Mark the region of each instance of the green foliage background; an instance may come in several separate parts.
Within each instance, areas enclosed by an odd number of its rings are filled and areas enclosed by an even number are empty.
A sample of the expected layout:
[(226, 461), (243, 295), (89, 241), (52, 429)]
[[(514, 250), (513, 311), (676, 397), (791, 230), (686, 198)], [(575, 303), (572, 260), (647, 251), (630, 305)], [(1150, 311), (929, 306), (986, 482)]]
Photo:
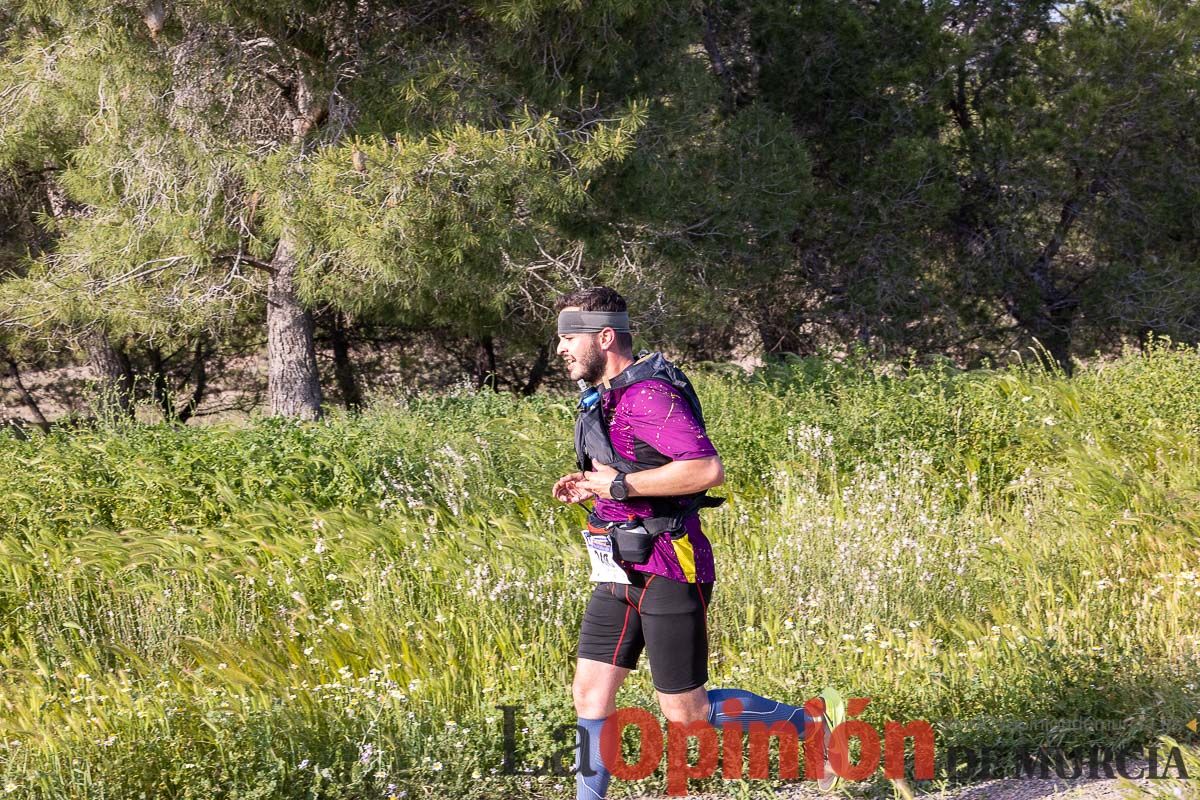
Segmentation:
[[(1198, 312), (1200, 5), (1182, 0), (836, 0), (652, 3), (629, 0), (132, 2), (25, 0), (0, 5), (0, 347), (11, 374), (87, 358), (118, 378), (144, 374), (169, 420), (172, 390), (204, 392), (204, 365), (236, 349), (261, 347), (269, 286), (304, 310), (295, 318), (343, 345), (337, 375), (344, 404), (353, 406), (351, 343), (445, 342), (479, 383), (530, 393), (548, 376), (551, 302), (563, 289), (604, 282), (628, 295), (642, 342), (712, 363), (747, 350), (775, 357), (751, 376), (711, 363), (697, 379), (728, 474), (730, 502), (706, 520), (721, 561), (713, 622), (713, 681), (800, 701), (827, 683), (872, 699), (868, 719), (933, 719), (944, 743), (1089, 744), (1079, 718), (1116, 725), (1118, 745), (1178, 734), (1197, 706), (1200, 383), (1196, 383)], [(564, 797), (565, 779), (499, 775), (499, 704), (521, 705), (531, 760), (552, 755), (551, 727), (570, 720), (567, 687), (584, 596), (578, 510), (553, 504), (547, 488), (569, 464), (570, 403), (560, 395), (459, 391), (389, 401), (309, 425), (257, 416), (246, 426), (141, 425), (101, 404), (97, 419), (0, 434), (0, 782), (15, 797)], [(644, 671), (625, 688), (621, 703), (650, 703)]]
[(1195, 139), (1200, 12), (1186, 0), (787, 2), (549, 2), (61, 3), (31, 1), (6, 4), (0, 58), (0, 211), (7, 221), (0, 254), (0, 342), (19, 362), (39, 364), (66, 342), (98, 330), (132, 355), (209, 336), (226, 343), (260, 326), (269, 263), (284, 241), (297, 260), (296, 293), (312, 314), (341, 316), (352, 339), (371, 325), (391, 325), (393, 338), (426, 331), (525, 368), (545, 342), (552, 300), (563, 289), (601, 281), (628, 294), (646, 337), (697, 358), (720, 359), (741, 348), (808, 355), (859, 344), (893, 362), (938, 353), (975, 366), (1037, 343), (1058, 366), (1158, 334), (1195, 341), (1200, 147)]
[[(563, 747), (549, 738), (554, 726), (572, 721), (568, 693), (578, 621), (587, 592), (577, 510), (553, 502), (548, 487), (570, 465), (568, 400), (470, 392), (415, 399), (311, 425), (263, 418), (246, 427), (116, 426), (0, 440), (6, 470), (0, 477), (0, 614), (3, 670), (0, 775), (12, 797), (53, 797), (568, 797), (573, 789), (564, 778), (500, 775), (500, 704), (520, 705), (523, 754), (534, 764)], [(930, 719), (948, 744), (1138, 744), (1183, 731), (1196, 706), (1200, 608), (1199, 519), (1200, 352), (1160, 343), (1068, 378), (1035, 367), (963, 372), (944, 365), (891, 375), (862, 363), (795, 360), (749, 377), (717, 369), (697, 372), (698, 389), (729, 476), (727, 505), (705, 517), (718, 559), (711, 686), (734, 685), (799, 702), (827, 683), (872, 699), (866, 719)], [(618, 704), (653, 705), (645, 669), (633, 675)], [(628, 790), (661, 791), (661, 773)], [(714, 792), (741, 791), (717, 780)]]

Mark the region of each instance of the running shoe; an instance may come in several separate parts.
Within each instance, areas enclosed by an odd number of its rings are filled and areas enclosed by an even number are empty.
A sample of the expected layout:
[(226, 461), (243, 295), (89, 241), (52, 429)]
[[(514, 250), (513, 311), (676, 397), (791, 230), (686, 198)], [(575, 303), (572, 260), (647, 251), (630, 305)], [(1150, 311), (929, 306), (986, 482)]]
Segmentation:
[(840, 786), (843, 779), (833, 771), (829, 756), (830, 743), (833, 730), (846, 720), (846, 702), (840, 692), (831, 687), (827, 687), (819, 695), (824, 704), (824, 775), (817, 780), (817, 789), (822, 792), (832, 792)]

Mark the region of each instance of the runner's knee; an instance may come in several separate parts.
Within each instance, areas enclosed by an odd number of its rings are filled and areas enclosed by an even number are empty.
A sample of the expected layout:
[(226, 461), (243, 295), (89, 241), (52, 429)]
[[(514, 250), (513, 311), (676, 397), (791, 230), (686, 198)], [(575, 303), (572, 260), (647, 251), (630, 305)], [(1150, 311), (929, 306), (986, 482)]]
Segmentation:
[(669, 693), (659, 692), (658, 697), (660, 708), (667, 721), (676, 723), (685, 724), (694, 722), (707, 721), (709, 714), (709, 705), (706, 692), (702, 686), (682, 693)]
[(603, 686), (589, 684), (577, 678), (572, 685), (573, 698), (576, 712), (578, 716), (591, 719), (606, 717), (611, 713), (614, 700)]

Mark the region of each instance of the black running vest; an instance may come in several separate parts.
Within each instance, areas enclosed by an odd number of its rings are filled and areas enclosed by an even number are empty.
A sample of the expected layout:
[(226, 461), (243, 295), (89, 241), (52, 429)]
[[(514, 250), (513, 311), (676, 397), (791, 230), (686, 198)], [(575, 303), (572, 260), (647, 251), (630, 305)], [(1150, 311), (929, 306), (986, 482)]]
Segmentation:
[[(637, 361), (600, 388), (588, 389), (580, 403), (575, 426), (575, 448), (579, 469), (590, 472), (594, 463), (607, 464), (622, 472), (631, 473), (654, 468), (670, 462), (671, 458), (659, 452), (646, 442), (635, 438), (633, 460), (625, 459), (612, 445), (608, 424), (604, 414), (603, 396), (605, 392), (625, 388), (642, 381), (654, 379), (663, 381), (676, 388), (686, 398), (697, 421), (703, 427), (704, 421), (700, 402), (688, 378), (660, 353), (640, 353)], [(696, 494), (677, 497), (649, 497), (655, 516), (643, 522), (651, 532), (681, 532), (684, 519), (700, 508), (715, 507), (724, 502), (724, 498), (710, 498), (705, 491)]]

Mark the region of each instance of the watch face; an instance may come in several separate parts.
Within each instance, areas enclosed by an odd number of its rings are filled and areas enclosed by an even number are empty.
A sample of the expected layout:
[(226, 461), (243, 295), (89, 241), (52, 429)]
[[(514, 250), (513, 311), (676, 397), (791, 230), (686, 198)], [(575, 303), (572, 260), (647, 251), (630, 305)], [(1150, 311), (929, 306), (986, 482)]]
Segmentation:
[(610, 486), (610, 494), (614, 500), (623, 501), (627, 499), (627, 488), (625, 484), (624, 475), (622, 474), (615, 479)]

